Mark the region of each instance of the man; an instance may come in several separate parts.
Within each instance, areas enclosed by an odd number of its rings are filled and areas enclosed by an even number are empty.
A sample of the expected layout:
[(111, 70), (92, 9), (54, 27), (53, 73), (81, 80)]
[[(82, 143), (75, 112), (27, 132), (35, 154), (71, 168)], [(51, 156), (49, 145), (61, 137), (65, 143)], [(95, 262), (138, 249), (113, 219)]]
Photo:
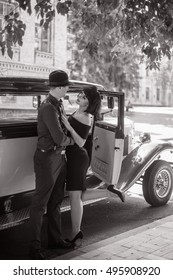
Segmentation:
[(74, 143), (73, 139), (67, 136), (65, 129), (61, 120), (62, 114), (62, 103), (61, 98), (64, 97), (68, 89), (69, 85), (68, 75), (63, 70), (56, 70), (49, 74), (49, 85), (50, 89), (49, 94), (45, 101), (41, 105), (38, 111), (38, 124), (37, 128), (38, 132), (38, 138), (37, 149), (34, 156), (34, 168), (36, 179), (36, 188), (30, 213), (31, 231), (32, 232), (31, 239), (30, 257), (33, 259), (45, 259), (45, 256), (41, 247), (41, 232), (43, 216), (47, 207), (48, 227), (48, 243), (51, 248), (68, 248), (72, 247), (72, 244), (62, 239), (61, 228), (61, 220), (60, 205), (64, 196), (64, 186), (66, 174), (66, 164), (64, 154), (64, 150), (67, 145), (73, 145)]

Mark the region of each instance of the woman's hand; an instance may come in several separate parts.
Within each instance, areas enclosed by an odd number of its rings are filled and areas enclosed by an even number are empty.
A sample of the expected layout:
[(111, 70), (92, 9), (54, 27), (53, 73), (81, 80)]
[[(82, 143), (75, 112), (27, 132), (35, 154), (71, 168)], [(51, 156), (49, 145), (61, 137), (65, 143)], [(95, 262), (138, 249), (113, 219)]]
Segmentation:
[(62, 120), (64, 124), (68, 131), (72, 131), (72, 129), (73, 129), (68, 121), (68, 120), (63, 114), (62, 116)]
[(68, 121), (68, 120), (63, 114), (62, 116), (62, 120), (64, 124), (68, 131), (70, 131), (70, 133), (74, 141), (79, 147), (83, 147), (83, 144), (84, 146), (86, 140), (81, 138), (76, 132), (73, 128)]

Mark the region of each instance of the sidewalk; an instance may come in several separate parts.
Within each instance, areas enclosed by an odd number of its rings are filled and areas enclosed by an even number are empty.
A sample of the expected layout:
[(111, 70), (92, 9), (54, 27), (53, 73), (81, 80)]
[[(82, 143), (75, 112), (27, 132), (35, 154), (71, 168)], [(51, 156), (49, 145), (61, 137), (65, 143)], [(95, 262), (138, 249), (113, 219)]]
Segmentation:
[(173, 260), (173, 215), (167, 217), (149, 224), (142, 226), (137, 228), (107, 239), (92, 244), (85, 247), (81, 247), (64, 255), (55, 258), (54, 260), (124, 260)]

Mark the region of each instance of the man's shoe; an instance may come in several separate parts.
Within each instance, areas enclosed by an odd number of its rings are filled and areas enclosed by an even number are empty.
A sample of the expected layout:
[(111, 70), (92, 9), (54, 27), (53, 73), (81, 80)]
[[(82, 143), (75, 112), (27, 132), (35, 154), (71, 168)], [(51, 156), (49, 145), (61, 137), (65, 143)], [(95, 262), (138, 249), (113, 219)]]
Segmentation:
[(38, 249), (32, 249), (30, 250), (30, 254), (29, 254), (31, 259), (36, 260), (44, 260), (46, 257), (42, 249), (40, 248)]
[(63, 249), (67, 249), (74, 248), (74, 244), (73, 244), (70, 242), (64, 240), (60, 240), (54, 244), (50, 244), (49, 247), (49, 248), (54, 249), (59, 249), (57, 248)]

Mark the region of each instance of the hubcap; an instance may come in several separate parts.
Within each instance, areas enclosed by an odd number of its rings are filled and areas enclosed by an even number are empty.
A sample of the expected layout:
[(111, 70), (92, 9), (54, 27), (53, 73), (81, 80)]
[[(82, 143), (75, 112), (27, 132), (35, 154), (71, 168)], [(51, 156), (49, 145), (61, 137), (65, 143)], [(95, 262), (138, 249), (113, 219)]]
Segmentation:
[(169, 172), (165, 169), (163, 169), (159, 171), (155, 179), (154, 188), (155, 191), (157, 196), (160, 198), (163, 198), (167, 196), (171, 187), (171, 176)]

